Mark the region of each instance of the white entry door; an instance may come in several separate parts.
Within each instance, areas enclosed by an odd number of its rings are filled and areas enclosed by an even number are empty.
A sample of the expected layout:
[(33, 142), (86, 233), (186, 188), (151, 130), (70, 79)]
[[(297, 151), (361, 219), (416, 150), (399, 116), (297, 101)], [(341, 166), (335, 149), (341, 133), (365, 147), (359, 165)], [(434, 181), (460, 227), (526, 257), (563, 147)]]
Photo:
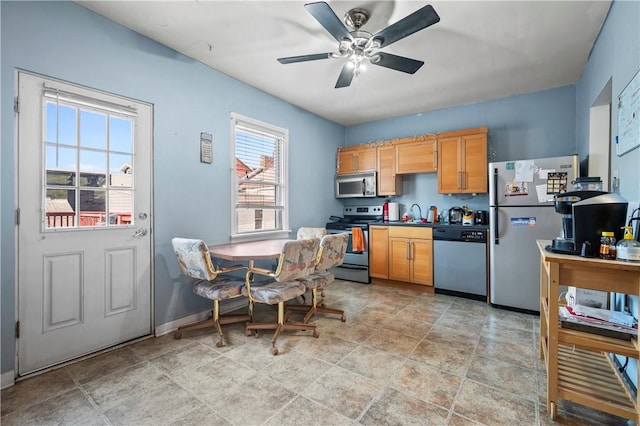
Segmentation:
[(18, 154), (18, 202), (19, 206), (18, 243), (18, 374), (22, 375), (152, 333), (152, 278), (151, 197), (152, 107), (147, 104), (19, 71)]

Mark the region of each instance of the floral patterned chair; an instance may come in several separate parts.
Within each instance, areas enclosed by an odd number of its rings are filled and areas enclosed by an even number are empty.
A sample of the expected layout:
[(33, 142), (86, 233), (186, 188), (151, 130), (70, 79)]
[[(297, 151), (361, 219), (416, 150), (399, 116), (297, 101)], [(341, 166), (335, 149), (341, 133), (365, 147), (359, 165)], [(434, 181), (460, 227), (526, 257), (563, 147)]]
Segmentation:
[[(262, 303), (270, 305), (278, 305), (277, 323), (248, 323), (246, 327), (247, 335), (251, 335), (253, 330), (257, 337), (258, 330), (269, 329), (275, 330), (272, 342), (272, 353), (277, 356), (278, 350), (275, 344), (279, 335), (283, 330), (313, 330), (313, 336), (317, 338), (319, 334), (316, 330), (316, 326), (302, 323), (293, 323), (285, 320), (285, 313), (284, 306), (285, 302), (293, 299), (305, 293), (306, 289), (304, 284), (297, 280), (313, 273), (319, 248), (320, 240), (316, 238), (287, 241), (284, 246), (275, 271), (254, 267), (250, 267), (247, 272), (245, 286), (242, 290), (242, 294), (248, 297), (250, 301), (250, 315), (253, 316), (253, 303)], [(272, 278), (269, 280), (251, 283), (255, 274)]]
[(220, 315), (219, 301), (242, 296), (242, 289), (245, 283), (245, 279), (229, 276), (221, 276), (221, 274), (247, 268), (239, 265), (226, 268), (221, 268), (213, 264), (206, 243), (202, 240), (196, 239), (172, 238), (172, 244), (182, 274), (196, 280), (193, 285), (193, 292), (202, 297), (213, 301), (213, 313), (212, 318), (193, 324), (179, 327), (174, 334), (174, 338), (179, 339), (182, 335), (182, 331), (215, 326), (219, 336), (216, 346), (220, 347), (226, 344), (221, 325), (233, 323), (250, 321), (250, 315)]
[(312, 293), (311, 305), (295, 305), (286, 307), (288, 311), (302, 311), (306, 312), (303, 322), (307, 323), (312, 316), (317, 312), (336, 314), (341, 315), (341, 319), (344, 323), (346, 320), (343, 310), (333, 309), (317, 303), (317, 294), (318, 290), (322, 291), (335, 280), (335, 276), (327, 270), (343, 263), (348, 243), (349, 236), (345, 233), (327, 235), (322, 238), (316, 264), (314, 273), (304, 278), (299, 279), (304, 284), (307, 291)]
[(315, 238), (321, 239), (323, 237), (327, 234), (327, 230), (325, 228), (313, 227), (299, 227), (297, 233), (297, 238), (298, 240), (302, 239)]

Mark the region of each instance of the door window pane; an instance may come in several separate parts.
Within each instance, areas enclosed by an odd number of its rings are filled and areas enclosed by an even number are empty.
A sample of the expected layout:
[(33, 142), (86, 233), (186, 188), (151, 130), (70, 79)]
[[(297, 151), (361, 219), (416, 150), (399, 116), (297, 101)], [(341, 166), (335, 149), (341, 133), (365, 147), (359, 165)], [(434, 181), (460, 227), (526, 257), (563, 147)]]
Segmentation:
[(133, 152), (132, 137), (132, 123), (130, 119), (125, 119), (111, 116), (109, 122), (109, 147), (111, 151), (117, 151), (127, 153)]
[(89, 226), (102, 226), (106, 225), (106, 191), (102, 190), (80, 190), (80, 227)]
[(106, 115), (83, 110), (80, 111), (80, 146), (89, 148), (106, 149), (107, 134), (106, 133)]
[(47, 228), (76, 227), (75, 198), (76, 191), (72, 189), (49, 189), (46, 191), (45, 210), (45, 227)]
[(58, 108), (58, 144), (77, 146), (77, 109), (68, 106), (60, 105)]

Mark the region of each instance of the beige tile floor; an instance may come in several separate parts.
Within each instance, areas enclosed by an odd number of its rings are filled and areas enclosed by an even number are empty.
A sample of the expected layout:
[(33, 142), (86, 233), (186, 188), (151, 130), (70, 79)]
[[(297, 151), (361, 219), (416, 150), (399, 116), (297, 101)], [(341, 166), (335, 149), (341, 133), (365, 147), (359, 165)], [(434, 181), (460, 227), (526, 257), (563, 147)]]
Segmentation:
[[(337, 316), (317, 315), (313, 320), (321, 334), (317, 340), (307, 332), (281, 335), (278, 344), (281, 353), (274, 357), (270, 351), (271, 332), (261, 333), (261, 338), (246, 337), (242, 323), (225, 326), (230, 345), (216, 349), (216, 336), (210, 330), (187, 332), (177, 341), (170, 335), (147, 339), (19, 382), (1, 393), (1, 424), (6, 425), (50, 424), (115, 425), (349, 425), (354, 424), (379, 425), (554, 425), (545, 410), (545, 369), (537, 355), (538, 317), (492, 308), (481, 302), (337, 280), (327, 291), (326, 304), (346, 310), (347, 322), (343, 324)], [(556, 425), (627, 425), (625, 420), (561, 400)], [(262, 305), (255, 310), (262, 319), (274, 317), (274, 308)]]

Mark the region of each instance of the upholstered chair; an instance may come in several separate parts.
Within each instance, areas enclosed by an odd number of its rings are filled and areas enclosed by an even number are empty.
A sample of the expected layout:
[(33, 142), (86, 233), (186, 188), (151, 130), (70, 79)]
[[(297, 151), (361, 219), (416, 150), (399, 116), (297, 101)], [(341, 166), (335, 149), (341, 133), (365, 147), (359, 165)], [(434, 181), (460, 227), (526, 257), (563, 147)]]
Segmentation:
[(341, 315), (341, 319), (344, 323), (346, 320), (343, 310), (328, 308), (322, 304), (318, 305), (317, 298), (318, 291), (322, 291), (334, 281), (335, 277), (328, 269), (341, 265), (343, 263), (348, 243), (349, 236), (345, 233), (339, 234), (332, 234), (324, 236), (321, 241), (314, 273), (298, 280), (304, 283), (307, 292), (311, 292), (312, 296), (311, 305), (295, 305), (286, 307), (288, 311), (301, 311), (306, 312), (303, 322), (307, 323), (312, 316), (317, 312), (336, 314)]
[(297, 239), (299, 240), (301, 239), (316, 238), (320, 239), (327, 234), (327, 230), (325, 228), (315, 227), (299, 227), (297, 233)]
[[(304, 294), (306, 290), (305, 286), (299, 279), (314, 272), (320, 240), (316, 238), (293, 240), (285, 242), (275, 271), (254, 267), (250, 267), (247, 272), (245, 286), (241, 292), (250, 299), (250, 315), (253, 316), (253, 303), (261, 303), (278, 306), (277, 321), (273, 323), (248, 323), (246, 327), (247, 336), (255, 332), (257, 337), (258, 330), (269, 329), (275, 330), (272, 342), (272, 354), (277, 355), (278, 351), (276, 344), (279, 334), (284, 330), (313, 330), (313, 335), (316, 339), (319, 335), (314, 325), (286, 321), (284, 306), (286, 302)], [(256, 275), (264, 276), (271, 278), (263, 281), (252, 282)]]
[(226, 344), (221, 325), (240, 322), (249, 322), (251, 317), (247, 314), (241, 315), (220, 315), (220, 301), (242, 296), (242, 289), (246, 281), (241, 277), (235, 277), (221, 274), (247, 268), (239, 265), (226, 268), (221, 268), (213, 264), (206, 243), (202, 240), (196, 239), (172, 238), (172, 244), (182, 274), (195, 280), (193, 284), (193, 292), (199, 296), (213, 301), (213, 314), (211, 318), (197, 323), (179, 327), (174, 334), (174, 338), (180, 339), (184, 330), (199, 329), (214, 326), (219, 336), (216, 346), (220, 347)]

